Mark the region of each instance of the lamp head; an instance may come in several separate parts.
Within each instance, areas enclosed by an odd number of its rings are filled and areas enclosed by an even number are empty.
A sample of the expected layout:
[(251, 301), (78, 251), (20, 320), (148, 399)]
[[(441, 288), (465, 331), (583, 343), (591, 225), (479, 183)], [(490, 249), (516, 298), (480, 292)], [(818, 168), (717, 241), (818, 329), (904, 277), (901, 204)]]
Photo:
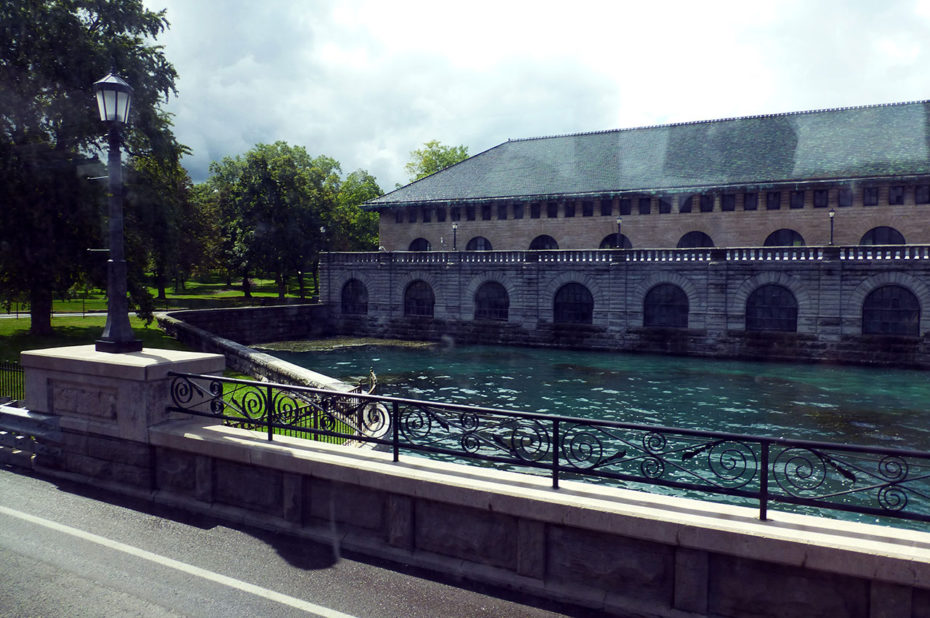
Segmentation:
[(106, 76), (94, 83), (94, 87), (101, 121), (123, 123), (127, 122), (130, 109), (133, 89), (130, 85), (117, 75), (111, 72)]

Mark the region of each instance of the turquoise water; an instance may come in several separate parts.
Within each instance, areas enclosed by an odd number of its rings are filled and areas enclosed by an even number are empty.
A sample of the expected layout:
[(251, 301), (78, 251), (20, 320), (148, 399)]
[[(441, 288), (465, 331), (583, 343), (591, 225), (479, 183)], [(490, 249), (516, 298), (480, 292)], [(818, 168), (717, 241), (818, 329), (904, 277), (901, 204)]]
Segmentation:
[(462, 346), (411, 349), (387, 346), (364, 346), (325, 352), (273, 352), (276, 356), (327, 375), (354, 382), (364, 378), (372, 367), (379, 378), (378, 394), (524, 411), (751, 434), (925, 450), (930, 450), (930, 381), (926, 372), (802, 364), (780, 364), (529, 348)]

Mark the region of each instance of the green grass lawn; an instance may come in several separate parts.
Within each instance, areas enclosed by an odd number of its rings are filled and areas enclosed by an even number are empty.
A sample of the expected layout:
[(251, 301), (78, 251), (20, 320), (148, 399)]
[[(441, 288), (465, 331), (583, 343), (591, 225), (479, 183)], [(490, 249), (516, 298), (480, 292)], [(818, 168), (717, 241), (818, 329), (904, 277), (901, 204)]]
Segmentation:
[[(175, 293), (173, 286), (166, 288), (166, 299), (155, 299), (155, 310), (170, 310), (245, 306), (272, 302), (278, 297), (277, 287), (273, 279), (252, 278), (251, 298), (247, 298), (242, 294), (241, 281), (235, 280), (231, 286), (227, 286), (225, 280), (216, 275), (199, 280), (186, 282), (183, 290)], [(105, 312), (108, 306), (104, 289), (91, 289), (89, 290), (73, 290), (69, 297), (53, 299), (53, 312), (81, 314), (87, 312)], [(15, 303), (9, 306), (0, 305), (0, 313), (28, 314), (28, 305)], [(295, 277), (288, 282), (286, 299), (299, 299), (299, 289)], [(305, 298), (309, 300), (316, 294), (311, 279), (308, 275), (305, 279)], [(157, 290), (152, 287), (147, 288), (154, 299), (157, 295)]]
[[(50, 348), (94, 343), (102, 334), (105, 324), (105, 316), (52, 317), (53, 334), (45, 336), (34, 336), (29, 331), (31, 322), (28, 316), (18, 318), (0, 318), (0, 360), (18, 362), (21, 351), (28, 350)], [(160, 330), (154, 322), (147, 328), (143, 322), (131, 314), (130, 323), (136, 337), (140, 339), (145, 347), (186, 350), (187, 348)]]

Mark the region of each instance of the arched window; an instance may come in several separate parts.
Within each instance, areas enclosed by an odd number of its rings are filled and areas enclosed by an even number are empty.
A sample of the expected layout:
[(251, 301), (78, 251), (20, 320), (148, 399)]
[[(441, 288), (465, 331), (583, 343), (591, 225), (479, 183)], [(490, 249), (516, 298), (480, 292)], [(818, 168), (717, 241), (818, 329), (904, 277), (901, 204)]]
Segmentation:
[(489, 240), (482, 236), (476, 236), (469, 240), (466, 246), (466, 251), (491, 251), (492, 247)]
[(886, 285), (873, 290), (864, 300), (862, 311), (862, 334), (880, 334), (914, 336), (919, 336), (920, 314), (920, 304), (916, 296), (909, 289), (896, 285)]
[(691, 231), (682, 236), (677, 245), (678, 248), (705, 248), (714, 247), (714, 244), (710, 236), (703, 232), (697, 231)]
[(773, 284), (767, 284), (759, 287), (750, 294), (746, 303), (746, 331), (763, 331), (796, 332), (797, 326), (798, 304), (792, 292), (784, 286)]
[(529, 250), (555, 250), (559, 249), (557, 241), (553, 237), (546, 235), (540, 235), (533, 239), (529, 247)]
[(619, 247), (617, 241), (617, 234), (613, 233), (605, 237), (601, 242), (599, 248), (604, 249), (613, 249), (617, 248), (632, 249), (632, 244), (626, 235), (621, 234), (621, 243)]
[(791, 229), (783, 228), (771, 233), (764, 242), (764, 246), (768, 247), (797, 246), (805, 246), (805, 242), (802, 236), (796, 231)]
[(591, 324), (593, 320), (593, 297), (591, 293), (584, 285), (577, 283), (569, 283), (562, 286), (555, 294), (553, 308), (554, 322), (562, 324)]
[(905, 238), (899, 231), (894, 228), (886, 226), (879, 226), (868, 231), (860, 240), (860, 245), (900, 245), (905, 244)]
[(505, 287), (500, 283), (493, 281), (484, 282), (478, 289), (474, 298), (475, 305), (474, 320), (486, 320), (507, 321), (509, 309), (509, 296)]
[(417, 238), (410, 243), (408, 251), (431, 251), (431, 246), (429, 241), (423, 238)]
[(643, 306), (643, 327), (687, 328), (688, 324), (689, 301), (687, 295), (679, 286), (665, 283), (654, 286), (646, 294)]
[(341, 298), (341, 309), (343, 314), (356, 315), (366, 315), (368, 311), (368, 293), (365, 285), (357, 279), (351, 279), (342, 287)]
[(429, 284), (422, 280), (418, 280), (409, 284), (406, 289), (404, 295), (404, 316), (433, 317), (435, 300), (433, 290)]

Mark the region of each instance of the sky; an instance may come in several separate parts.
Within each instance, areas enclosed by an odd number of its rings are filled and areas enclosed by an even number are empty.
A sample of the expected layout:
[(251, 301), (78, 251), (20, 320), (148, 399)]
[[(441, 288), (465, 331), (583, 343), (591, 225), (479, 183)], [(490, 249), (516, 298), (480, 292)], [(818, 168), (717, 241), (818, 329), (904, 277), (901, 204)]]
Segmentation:
[(930, 99), (930, 0), (693, 0), (533, 1), (511, 0), (452, 2), (392, 0), (143, 0), (148, 9), (165, 10), (171, 28), (156, 40), (178, 72), (177, 93), (163, 108), (173, 114), (175, 136), (194, 151), (183, 161), (195, 183), (207, 179), (209, 162), (247, 152), (254, 144), (282, 141), (340, 161), (344, 174), (361, 168), (375, 176), (385, 193), (409, 181), (404, 166), (414, 150), (433, 138), (447, 145), (466, 145), (471, 156), (512, 139), (734, 117)]

